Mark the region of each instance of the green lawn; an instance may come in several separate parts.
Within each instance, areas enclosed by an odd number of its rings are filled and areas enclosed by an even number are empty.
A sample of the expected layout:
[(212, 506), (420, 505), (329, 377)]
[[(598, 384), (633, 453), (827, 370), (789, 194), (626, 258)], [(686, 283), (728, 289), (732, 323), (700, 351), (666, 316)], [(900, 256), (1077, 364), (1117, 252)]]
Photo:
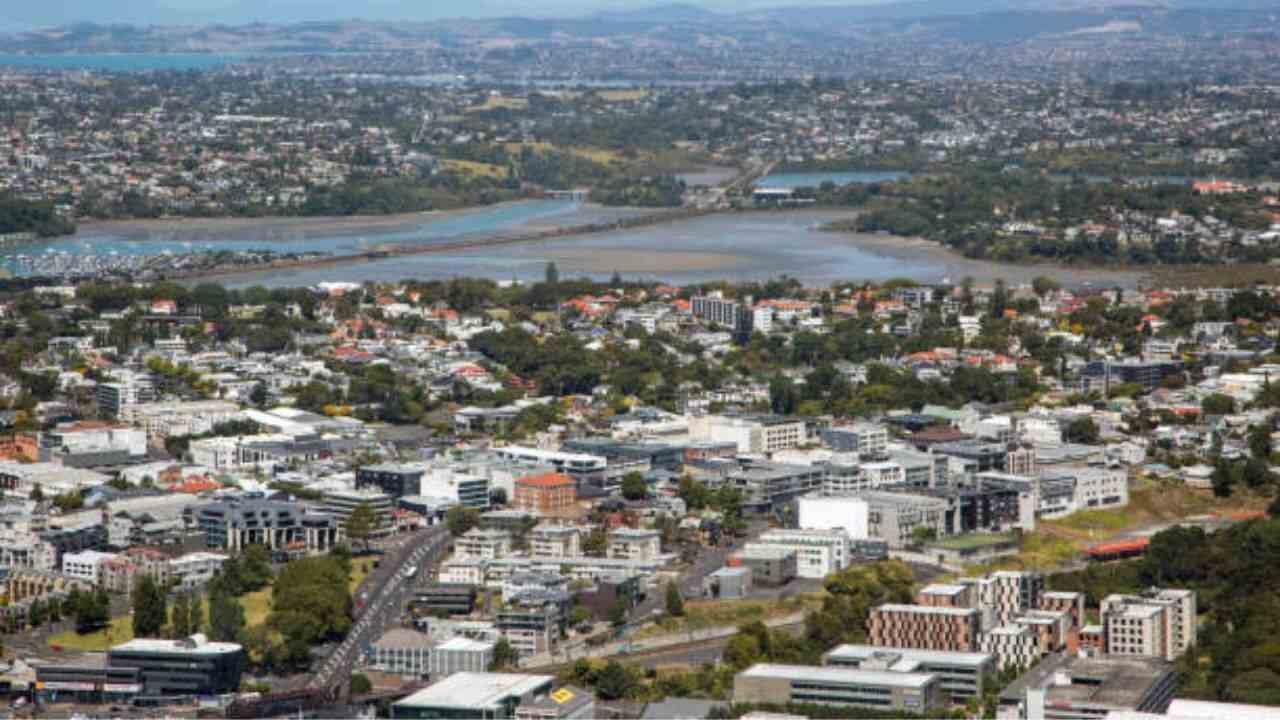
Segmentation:
[[(112, 646), (131, 640), (134, 636), (131, 617), (127, 615), (113, 618), (106, 629), (81, 635), (70, 629), (49, 637), (48, 644), (50, 648), (58, 647), (65, 651), (94, 652), (104, 652)], [(243, 595), (238, 599), (245, 610), (246, 626), (250, 627), (264, 623), (271, 609), (271, 586)], [(203, 598), (204, 624), (208, 624), (208, 600)]]
[(108, 627), (98, 631), (81, 635), (72, 630), (65, 631), (49, 637), (48, 645), (52, 649), (61, 649), (61, 651), (96, 652), (104, 652), (114, 645), (129, 641), (134, 638), (131, 616), (114, 617), (110, 622)]

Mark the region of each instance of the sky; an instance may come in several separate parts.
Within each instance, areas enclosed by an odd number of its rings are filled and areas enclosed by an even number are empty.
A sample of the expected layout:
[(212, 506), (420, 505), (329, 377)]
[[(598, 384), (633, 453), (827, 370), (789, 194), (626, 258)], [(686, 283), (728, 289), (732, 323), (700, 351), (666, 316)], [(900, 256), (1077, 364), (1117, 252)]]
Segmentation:
[[(633, 10), (660, 4), (672, 4), (666, 0), (45, 0), (0, 0), (0, 32), (21, 31), (80, 22), (144, 24), (283, 22), (361, 18), (376, 20), (430, 20), (459, 17), (544, 16), (571, 16), (611, 10)], [(853, 5), (883, 2), (887, 0), (674, 0), (681, 3), (719, 11), (730, 11), (800, 4), (810, 5), (827, 4)]]

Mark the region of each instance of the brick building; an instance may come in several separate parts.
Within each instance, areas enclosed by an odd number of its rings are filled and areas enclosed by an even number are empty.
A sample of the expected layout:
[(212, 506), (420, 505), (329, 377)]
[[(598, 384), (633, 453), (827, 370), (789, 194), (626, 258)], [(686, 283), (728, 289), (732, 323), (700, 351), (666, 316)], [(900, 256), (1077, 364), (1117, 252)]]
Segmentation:
[(515, 480), (513, 504), (514, 508), (544, 515), (562, 513), (572, 509), (576, 502), (576, 483), (572, 477), (558, 473), (548, 473), (539, 475), (525, 477)]

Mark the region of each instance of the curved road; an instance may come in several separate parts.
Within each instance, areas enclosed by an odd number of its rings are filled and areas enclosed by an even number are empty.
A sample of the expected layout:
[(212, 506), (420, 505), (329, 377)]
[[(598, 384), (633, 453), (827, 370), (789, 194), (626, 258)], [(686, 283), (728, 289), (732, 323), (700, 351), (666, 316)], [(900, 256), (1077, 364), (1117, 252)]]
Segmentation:
[[(450, 536), (443, 523), (420, 531), (383, 558), (373, 578), (375, 582), (359, 594), (367, 600), (356, 611), (356, 620), (346, 637), (323, 662), (307, 683), (308, 687), (334, 689), (338, 695), (345, 691), (354, 664), (361, 650), (379, 637), (388, 626), (396, 624), (418, 581), (428, 572), (427, 565), (440, 561), (450, 544)], [(411, 579), (405, 577), (404, 570), (409, 566), (416, 566), (417, 574)]]

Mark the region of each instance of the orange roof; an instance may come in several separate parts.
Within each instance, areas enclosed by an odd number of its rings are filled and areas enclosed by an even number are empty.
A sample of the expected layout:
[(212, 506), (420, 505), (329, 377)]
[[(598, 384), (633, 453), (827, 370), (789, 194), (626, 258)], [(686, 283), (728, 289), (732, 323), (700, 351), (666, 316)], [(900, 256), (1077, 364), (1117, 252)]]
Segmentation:
[(1144, 551), (1150, 545), (1150, 538), (1135, 538), (1137, 539), (1126, 540), (1100, 544), (1090, 547), (1085, 550), (1086, 553), (1093, 556), (1100, 556), (1129, 553)]
[(540, 475), (523, 477), (516, 480), (515, 484), (524, 486), (545, 488), (562, 487), (568, 485), (576, 485), (576, 482), (570, 477), (566, 475), (558, 473), (547, 473)]

